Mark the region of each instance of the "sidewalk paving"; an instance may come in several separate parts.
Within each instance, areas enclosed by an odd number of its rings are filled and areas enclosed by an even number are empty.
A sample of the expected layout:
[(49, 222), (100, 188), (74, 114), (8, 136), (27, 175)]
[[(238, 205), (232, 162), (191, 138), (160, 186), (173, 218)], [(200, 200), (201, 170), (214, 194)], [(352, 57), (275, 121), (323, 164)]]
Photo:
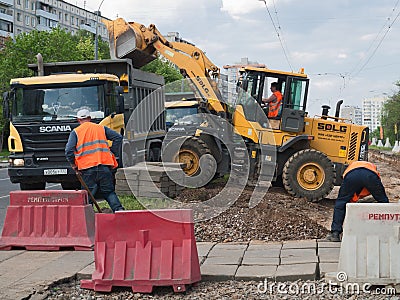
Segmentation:
[[(216, 281), (227, 280), (262, 280), (266, 278), (271, 278), (277, 281), (288, 281), (300, 279), (307, 280), (314, 280), (323, 277), (325, 273), (337, 271), (340, 247), (340, 243), (329, 242), (316, 240), (274, 242), (270, 243), (262, 241), (252, 241), (248, 243), (224, 243), (202, 242), (197, 243), (198, 254), (201, 267), (202, 280)], [(0, 299), (41, 299), (45, 294), (45, 288), (55, 282), (69, 278), (90, 279), (94, 269), (94, 253), (90, 251), (57, 251), (53, 252), (37, 251), (14, 250), (12, 251), (0, 251)]]

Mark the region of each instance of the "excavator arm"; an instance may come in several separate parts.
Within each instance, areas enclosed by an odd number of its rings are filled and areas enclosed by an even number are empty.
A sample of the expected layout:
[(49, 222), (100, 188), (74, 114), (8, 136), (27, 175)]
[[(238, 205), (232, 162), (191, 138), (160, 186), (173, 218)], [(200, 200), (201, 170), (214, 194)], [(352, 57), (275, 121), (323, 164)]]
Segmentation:
[(108, 30), (110, 43), (111, 58), (130, 58), (133, 60), (135, 67), (140, 67), (155, 59), (157, 51), (167, 59), (179, 68), (183, 76), (188, 77), (196, 87), (204, 100), (208, 110), (213, 111), (222, 117), (226, 118), (226, 106), (221, 101), (221, 96), (218, 88), (216, 84), (216, 79), (219, 78), (220, 70), (206, 56), (203, 51), (191, 44), (179, 42), (169, 42), (165, 38), (158, 30), (153, 23), (148, 27), (136, 22), (127, 22), (121, 18), (111, 21), (103, 20)]

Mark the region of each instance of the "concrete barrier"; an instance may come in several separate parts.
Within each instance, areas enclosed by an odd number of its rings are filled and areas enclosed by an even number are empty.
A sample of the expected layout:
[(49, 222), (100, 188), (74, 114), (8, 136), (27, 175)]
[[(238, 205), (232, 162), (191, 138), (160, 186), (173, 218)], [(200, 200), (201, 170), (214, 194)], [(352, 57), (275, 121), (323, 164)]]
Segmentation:
[(325, 278), (332, 279), (333, 276), (339, 281), (344, 281), (358, 283), (367, 283), (371, 285), (382, 285), (399, 287), (400, 281), (400, 203), (394, 203), (384, 204), (380, 203), (372, 204), (357, 203), (355, 204), (348, 204), (344, 226), (343, 238), (339, 258), (338, 271), (335, 275), (331, 273)]

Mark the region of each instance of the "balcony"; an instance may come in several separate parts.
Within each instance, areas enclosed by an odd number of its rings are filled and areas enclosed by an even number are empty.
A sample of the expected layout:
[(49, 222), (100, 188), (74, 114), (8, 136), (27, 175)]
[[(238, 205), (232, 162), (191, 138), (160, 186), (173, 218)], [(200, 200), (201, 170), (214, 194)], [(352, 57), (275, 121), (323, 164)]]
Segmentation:
[(13, 1), (14, 2), (13, 0), (0, 0), (0, 4), (2, 4), (8, 6), (12, 6), (14, 5)]
[(13, 23), (13, 20), (12, 11), (8, 11), (10, 12), (4, 13), (0, 12), (0, 19), (3, 20), (7, 21), (11, 23)]
[(40, 31), (51, 31), (51, 27), (45, 25), (39, 24), (37, 24), (36, 27), (37, 30)]
[(57, 14), (55, 14), (48, 12), (44, 10), (38, 9), (36, 9), (36, 16), (42, 17), (48, 19), (58, 22), (59, 20), (59, 18)]
[(80, 29), (90, 32), (94, 34), (96, 33), (96, 31), (95, 27), (91, 27), (90, 25), (86, 24), (81, 24), (80, 27)]

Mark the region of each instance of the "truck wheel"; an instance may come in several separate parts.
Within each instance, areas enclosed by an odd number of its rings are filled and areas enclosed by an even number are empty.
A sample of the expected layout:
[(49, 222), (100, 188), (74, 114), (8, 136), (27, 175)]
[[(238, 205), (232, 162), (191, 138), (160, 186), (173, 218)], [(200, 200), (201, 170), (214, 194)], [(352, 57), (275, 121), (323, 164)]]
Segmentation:
[(284, 187), (289, 194), (295, 197), (303, 197), (310, 201), (317, 201), (322, 199), (328, 195), (332, 190), (334, 186), (335, 176), (335, 172), (334, 167), (330, 159), (324, 154), (318, 151), (311, 149), (307, 149), (297, 152), (288, 159), (284, 166), (282, 176)]
[(80, 190), (81, 188), (81, 184), (78, 182), (62, 182), (61, 185), (64, 191), (65, 190)]
[(20, 186), (20, 190), (44, 190), (46, 185), (46, 183), (45, 182), (35, 183), (22, 183), (21, 181)]
[[(180, 137), (171, 141), (164, 149), (162, 155), (163, 161), (175, 162), (184, 164), (183, 171), (189, 176), (195, 178), (197, 186), (205, 185), (213, 179), (216, 173), (217, 163), (210, 150), (204, 141), (196, 137)], [(203, 159), (207, 168), (201, 168), (200, 164)], [(181, 143), (182, 145), (178, 148)]]

